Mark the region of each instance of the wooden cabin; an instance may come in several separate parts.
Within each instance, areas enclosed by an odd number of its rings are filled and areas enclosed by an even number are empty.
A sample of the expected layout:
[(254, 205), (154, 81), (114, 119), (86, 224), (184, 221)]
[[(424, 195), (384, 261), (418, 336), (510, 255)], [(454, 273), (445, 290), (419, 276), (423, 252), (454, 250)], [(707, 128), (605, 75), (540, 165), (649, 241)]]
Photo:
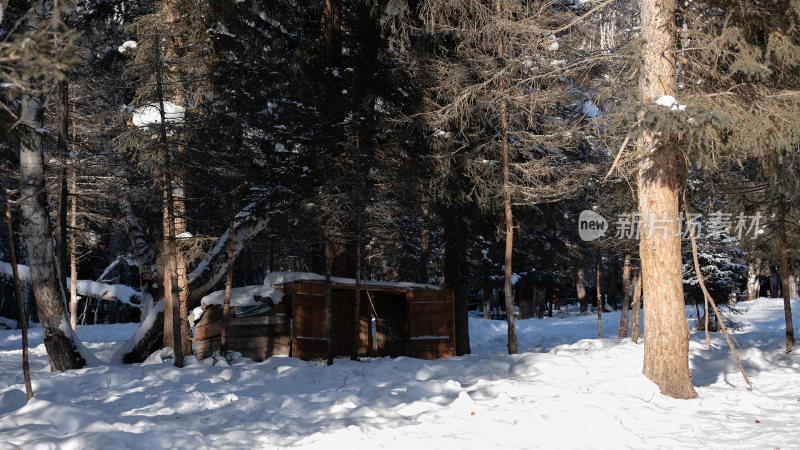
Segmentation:
[[(424, 359), (432, 359), (455, 356), (454, 296), (452, 290), (443, 290), (424, 285), (367, 281), (362, 284), (359, 313), (360, 323), (360, 336), (359, 356), (407, 356)], [(267, 311), (245, 316), (235, 312), (229, 319), (227, 332), (229, 348), (259, 362), (273, 355), (291, 356), (307, 360), (327, 357), (328, 346), (324, 280), (314, 279), (293, 281), (275, 285), (284, 294), (282, 300)], [(338, 279), (331, 283), (333, 311), (333, 337), (336, 356), (350, 356), (352, 352), (355, 284), (353, 280)], [(204, 359), (219, 349), (222, 318), (222, 307), (207, 309), (195, 327), (195, 341), (198, 359)]]

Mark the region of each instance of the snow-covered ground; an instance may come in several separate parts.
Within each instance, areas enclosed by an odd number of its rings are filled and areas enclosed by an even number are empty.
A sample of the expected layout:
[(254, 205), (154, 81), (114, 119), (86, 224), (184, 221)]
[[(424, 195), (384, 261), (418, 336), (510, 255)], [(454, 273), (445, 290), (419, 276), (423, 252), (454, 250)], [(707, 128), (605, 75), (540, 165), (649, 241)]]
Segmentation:
[[(338, 359), (333, 366), (278, 356), (263, 363), (240, 362), (213, 366), (209, 360), (177, 369), (168, 363), (147, 365), (105, 365), (51, 375), (38, 327), (31, 334), (33, 385), (37, 397), (25, 406), (20, 363), (20, 334), (14, 330), (0, 331), (0, 448), (259, 448), (296, 447), (334, 449), (379, 448), (425, 449), (500, 448), (797, 448), (800, 444), (800, 354), (785, 355), (782, 302), (778, 299), (761, 299), (737, 305), (745, 313), (733, 317), (744, 326), (735, 335), (742, 348), (743, 363), (756, 389), (748, 390), (724, 341), (714, 333), (710, 352), (706, 350), (702, 331), (691, 334), (691, 368), (699, 399), (675, 400), (661, 395), (655, 385), (641, 375), (643, 345), (616, 338), (596, 339), (596, 316), (563, 313), (552, 319), (518, 321), (520, 355), (505, 356), (506, 327), (502, 322), (471, 318), (472, 355), (436, 361), (382, 358), (360, 362)], [(109, 360), (116, 347), (136, 331), (133, 324), (82, 326), (77, 332), (100, 359)], [(604, 315), (604, 335), (617, 336), (619, 312)]]

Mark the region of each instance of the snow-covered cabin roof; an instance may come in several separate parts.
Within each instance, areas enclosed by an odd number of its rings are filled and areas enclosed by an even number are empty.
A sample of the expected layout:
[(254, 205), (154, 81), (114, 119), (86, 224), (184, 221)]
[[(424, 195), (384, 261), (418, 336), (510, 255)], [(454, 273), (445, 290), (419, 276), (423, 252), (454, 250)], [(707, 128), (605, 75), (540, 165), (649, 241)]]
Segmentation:
[[(324, 281), (326, 276), (315, 273), (305, 272), (273, 272), (265, 278), (264, 284), (267, 285), (278, 287), (294, 282), (301, 281)], [(423, 289), (427, 290), (440, 288), (430, 284), (424, 284), (408, 282), (399, 282), (368, 280), (362, 280), (361, 285), (367, 288), (380, 288), (410, 290)], [(331, 284), (338, 286), (348, 286), (355, 285), (355, 278), (331, 277)]]

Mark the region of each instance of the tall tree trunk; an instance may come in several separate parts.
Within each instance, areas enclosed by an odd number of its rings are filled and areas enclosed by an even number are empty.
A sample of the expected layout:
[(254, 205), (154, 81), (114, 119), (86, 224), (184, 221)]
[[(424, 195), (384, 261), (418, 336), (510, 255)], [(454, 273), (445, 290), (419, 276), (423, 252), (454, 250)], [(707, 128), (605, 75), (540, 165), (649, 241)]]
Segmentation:
[(770, 293), (769, 298), (777, 298), (781, 295), (780, 291), (780, 287), (779, 276), (777, 268), (771, 261), (769, 265), (770, 275)]
[(785, 200), (782, 194), (778, 199), (779, 205), (778, 211), (779, 215), (778, 220), (779, 229), (780, 249), (782, 292), (784, 307), (786, 330), (785, 342), (787, 355), (793, 349), (794, 341), (794, 335), (792, 315), (790, 299), (789, 274), (785, 220)]
[(632, 321), (631, 338), (634, 343), (638, 343), (638, 340), (640, 332), (640, 320), (641, 316), (640, 311), (640, 306), (642, 303), (642, 282), (641, 271), (639, 270), (634, 278), (634, 290), (632, 304)]
[(578, 269), (576, 273), (575, 279), (576, 285), (576, 291), (579, 304), (580, 308), (580, 312), (586, 312), (588, 308), (587, 302), (585, 272), (585, 268), (582, 264)]
[(77, 314), (79, 299), (77, 292), (77, 237), (76, 233), (77, 225), (77, 185), (75, 172), (72, 169), (69, 173), (69, 183), (72, 194), (71, 198), (70, 225), (72, 232), (70, 233), (69, 246), (70, 293), (69, 305), (70, 311), (70, 323), (73, 330), (77, 330)]
[[(508, 354), (517, 354), (517, 337), (514, 316), (514, 299), (512, 281), (513, 231), (513, 220), (511, 199), (509, 155), (508, 119), (507, 103), (504, 97), (500, 104), (500, 117), (503, 165), (503, 189), (505, 224), (505, 252), (504, 256), (505, 272), (504, 291), (508, 332)], [(499, 39), (497, 52), (499, 59), (504, 57), (503, 39)], [(495, 4), (498, 17), (502, 15), (503, 9), (502, 0), (496, 0)]]
[[(174, 353), (173, 362), (176, 367), (183, 367), (182, 320), (180, 302), (181, 298), (178, 269), (178, 257), (175, 227), (175, 202), (170, 169), (170, 162), (171, 158), (168, 146), (168, 137), (166, 127), (166, 117), (164, 105), (164, 82), (161, 52), (161, 37), (156, 35), (154, 48), (156, 64), (156, 93), (158, 101), (160, 118), (159, 129), (159, 138), (162, 154), (162, 179), (163, 199), (162, 218), (163, 230), (162, 235), (166, 253), (164, 282), (165, 282), (165, 344), (169, 343)], [(166, 285), (168, 281), (169, 289)]]
[[(227, 252), (228, 264), (226, 272), (225, 294), (223, 302), (223, 313), (221, 334), (220, 347), (220, 352), (223, 357), (227, 357), (227, 352), (228, 348), (227, 343), (227, 329), (230, 312), (230, 303), (232, 291), (233, 277), (233, 261), (234, 257), (233, 246), (233, 239), (230, 239)], [(233, 235), (234, 222), (232, 217), (229, 226), (229, 234)]]
[[(640, 135), (637, 144), (639, 154), (648, 155), (641, 160), (638, 175), (639, 206), (641, 217), (650, 222), (642, 234), (640, 245), (641, 268), (644, 294), (647, 299), (645, 319), (645, 343), (643, 373), (658, 385), (663, 394), (676, 398), (693, 398), (697, 396), (692, 383), (688, 362), (689, 334), (683, 295), (681, 248), (680, 235), (677, 231), (679, 213), (677, 172), (679, 167), (677, 148), (669, 142), (669, 137), (646, 131)], [(677, 6), (674, 0), (640, 0), (643, 47), (643, 66), (640, 70), (640, 101), (649, 106), (663, 95), (676, 95), (676, 83), (674, 73), (675, 28), (673, 23)], [(662, 221), (658, 227), (653, 226), (652, 220)]]
[(794, 264), (794, 258), (790, 253), (788, 256), (788, 281), (789, 297), (794, 298), (798, 297), (797, 284), (796, 274)]
[(355, 255), (356, 261), (354, 300), (353, 316), (352, 339), (352, 345), (351, 360), (357, 360), (359, 355), (361, 325), (360, 304), (362, 269), (362, 245), (359, 231), (355, 244)]
[(606, 275), (607, 279), (607, 302), (615, 311), (617, 308), (617, 301), (619, 277), (619, 266), (617, 256), (612, 252), (610, 252), (608, 270)]
[(618, 337), (622, 338), (627, 337), (629, 325), (629, 309), (631, 298), (631, 282), (630, 278), (631, 266), (631, 258), (630, 253), (626, 253), (623, 264), (622, 281), (623, 296), (622, 303), (622, 307)]
[(29, 364), (28, 335), (28, 321), (25, 312), (24, 304), (16, 257), (16, 253), (13, 232), (10, 194), (6, 192), (5, 201), (6, 212), (5, 218), (8, 241), (9, 256), (12, 268), (12, 274), (17, 311), (17, 327), (21, 330), (22, 344), (22, 366), (27, 398), (29, 401), (33, 395)]
[[(58, 81), (58, 132), (56, 149), (57, 156), (63, 166), (58, 169), (58, 192), (56, 244), (56, 250), (59, 266), (59, 276), (63, 291), (67, 292), (66, 278), (69, 267), (67, 214), (68, 206), (68, 176), (66, 166), (68, 155), (69, 104), (69, 85), (67, 81)], [(76, 322), (72, 317), (72, 310), (70, 307), (70, 323)]]
[(417, 279), (421, 283), (427, 283), (430, 281), (429, 270), (429, 264), (431, 253), (430, 243), (431, 241), (431, 232), (429, 224), (429, 207), (426, 194), (422, 193), (421, 196), (421, 217), (422, 221), (420, 229), (420, 254)]
[(467, 294), (468, 274), (466, 247), (466, 234), (464, 220), (465, 213), (463, 204), (455, 204), (445, 208), (443, 217), (444, 225), (445, 249), (444, 274), (446, 287), (454, 291), (454, 298), (456, 345), (456, 355), (470, 354), (469, 327), (469, 321), (467, 305), (468, 298)]
[(761, 268), (762, 262), (761, 258), (757, 258), (755, 262), (751, 261), (749, 266), (748, 275), (748, 283), (747, 287), (748, 291), (748, 300), (754, 300), (760, 296), (760, 284)]
[(490, 319), (491, 295), (491, 291), (488, 287), (484, 287), (482, 294), (482, 315), (484, 319)]
[(70, 327), (65, 306), (64, 291), (59, 279), (52, 239), (52, 233), (47, 206), (42, 141), (39, 131), (42, 127), (42, 116), (41, 99), (26, 94), (22, 99), (24, 115), (21, 122), (23, 127), (20, 140), (20, 166), (22, 190), (22, 214), (33, 290), (36, 300), (45, 344), (50, 361), (52, 370), (65, 370), (83, 367), (86, 362), (80, 354), (77, 340)]
[(325, 288), (325, 303), (326, 317), (327, 339), (327, 365), (332, 365), (335, 355), (334, 339), (333, 320), (333, 308), (331, 282), (332, 250), (330, 241), (326, 240), (325, 245), (325, 280), (324, 284)]
[(596, 261), (596, 288), (597, 306), (598, 338), (602, 338), (602, 314), (604, 307), (604, 302), (602, 296), (601, 284), (602, 276), (602, 271), (601, 258), (598, 250)]

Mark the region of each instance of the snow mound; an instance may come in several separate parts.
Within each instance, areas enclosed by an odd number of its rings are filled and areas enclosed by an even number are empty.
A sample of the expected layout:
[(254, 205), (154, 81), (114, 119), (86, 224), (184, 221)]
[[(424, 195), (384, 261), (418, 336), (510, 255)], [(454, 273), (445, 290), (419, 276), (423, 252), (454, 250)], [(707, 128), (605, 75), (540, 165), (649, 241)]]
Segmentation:
[(124, 54), (129, 51), (131, 50), (135, 50), (138, 46), (138, 45), (136, 41), (129, 40), (124, 42), (117, 48), (118, 53)]

